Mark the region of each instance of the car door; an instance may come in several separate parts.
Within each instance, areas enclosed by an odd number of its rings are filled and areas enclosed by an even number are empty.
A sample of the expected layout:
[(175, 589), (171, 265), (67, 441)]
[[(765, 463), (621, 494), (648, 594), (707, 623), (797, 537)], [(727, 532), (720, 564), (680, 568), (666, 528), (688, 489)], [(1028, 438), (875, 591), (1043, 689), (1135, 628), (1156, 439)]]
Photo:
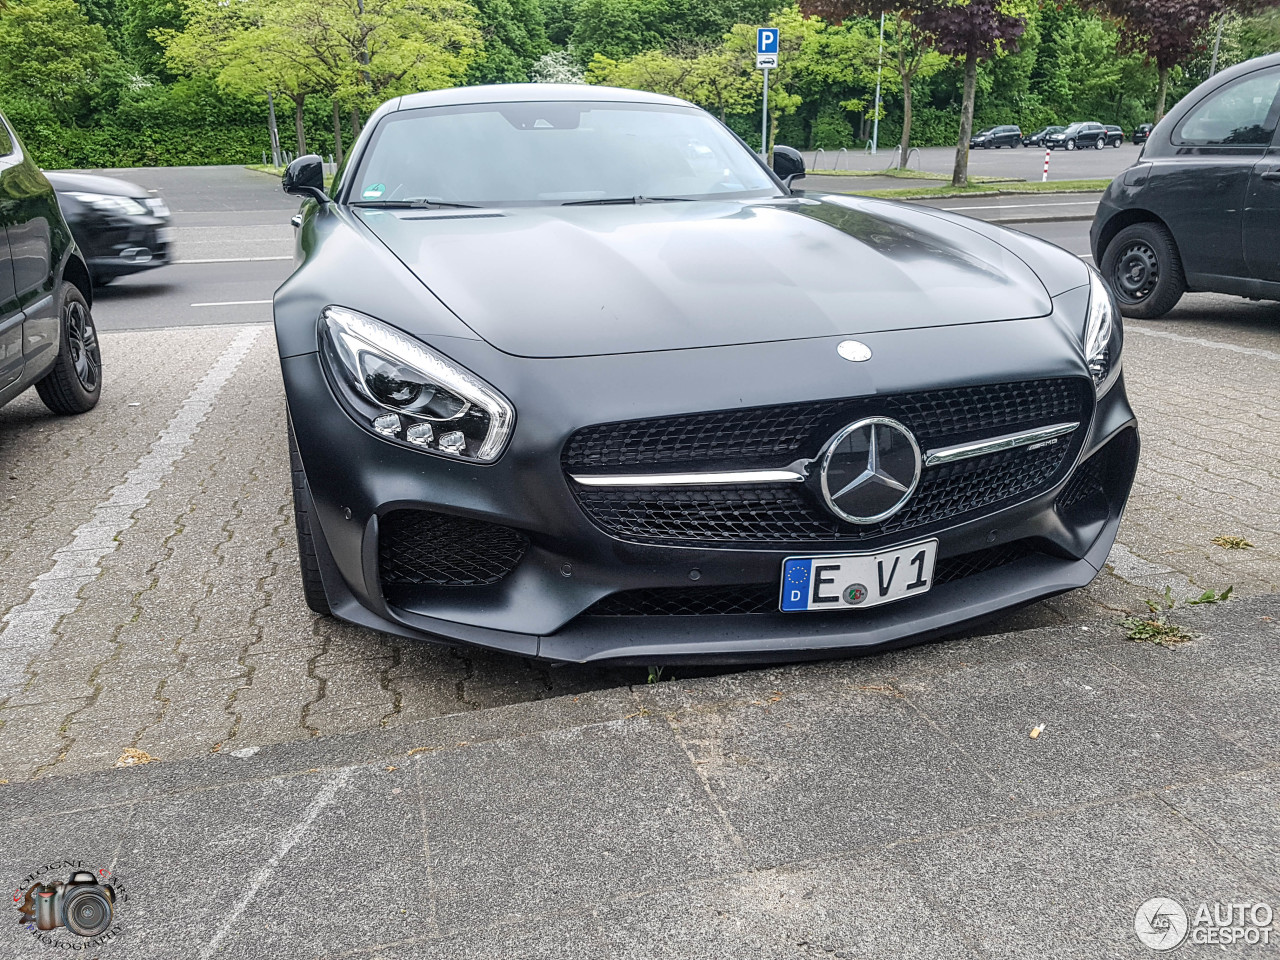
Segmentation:
[[(1254, 165), (1251, 172), (1244, 214), (1244, 235), (1245, 263), (1249, 277), (1272, 282), (1280, 282), (1280, 127), (1273, 116), (1272, 125), (1275, 129), (1269, 149)], [(1273, 114), (1280, 110), (1280, 95), (1272, 107)]]
[[(1255, 167), (1264, 160), (1276, 131), (1276, 100), (1280, 87), (1280, 66), (1253, 71), (1211, 92), (1189, 110), (1169, 136), (1173, 153), (1153, 160), (1147, 189), (1160, 198), (1155, 209), (1165, 220), (1178, 244), (1185, 272), (1194, 287), (1198, 277), (1239, 277), (1246, 274), (1244, 236), (1247, 230), (1244, 214)], [(1269, 190), (1275, 183), (1259, 180)], [(1259, 190), (1260, 198), (1269, 192)]]
[(2, 119), (0, 119), (0, 388), (8, 386), (19, 378), (23, 369), (22, 330), (23, 315), (19, 305), (8, 237), (8, 227), (17, 205), (9, 203), (5, 189), (6, 178), (17, 162), (13, 141)]
[(20, 337), (25, 362), (33, 370), (46, 361), (57, 348), (59, 336), (59, 319), (55, 287), (54, 250), (63, 248), (69, 238), (52, 187), (33, 159), (24, 151), (21, 141), (7, 125), (6, 136), (11, 152), (0, 195), (0, 201), (7, 209), (5, 216), (9, 247), (9, 256), (18, 303), (24, 315)]

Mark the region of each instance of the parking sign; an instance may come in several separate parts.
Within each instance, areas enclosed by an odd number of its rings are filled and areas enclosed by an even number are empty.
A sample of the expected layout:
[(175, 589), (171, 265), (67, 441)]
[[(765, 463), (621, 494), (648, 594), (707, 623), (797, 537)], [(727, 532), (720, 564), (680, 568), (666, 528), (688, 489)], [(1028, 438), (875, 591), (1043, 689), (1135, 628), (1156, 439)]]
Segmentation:
[(758, 28), (757, 35), (757, 54), (777, 54), (779, 51), (779, 34), (777, 28)]

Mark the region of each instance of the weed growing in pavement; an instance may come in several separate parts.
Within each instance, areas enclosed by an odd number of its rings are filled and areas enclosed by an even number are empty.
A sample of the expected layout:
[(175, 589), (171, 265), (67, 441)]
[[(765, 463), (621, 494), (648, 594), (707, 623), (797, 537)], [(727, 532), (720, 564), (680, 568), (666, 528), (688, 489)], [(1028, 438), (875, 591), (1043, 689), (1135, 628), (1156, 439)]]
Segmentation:
[(648, 678), (647, 683), (651, 684), (655, 684), (661, 681), (663, 672), (665, 668), (661, 666), (654, 666), (650, 665), (648, 669)]
[[(1174, 609), (1177, 602), (1173, 596), (1171, 585), (1167, 587), (1157, 600), (1145, 600), (1151, 614), (1145, 617), (1139, 616), (1126, 618), (1119, 623), (1126, 632), (1126, 638), (1136, 642), (1148, 642), (1163, 646), (1170, 646), (1186, 642), (1195, 638), (1185, 628), (1168, 620), (1166, 613)], [(1208, 590), (1196, 598), (1188, 598), (1183, 602), (1187, 605), (1198, 605), (1225, 602), (1231, 597), (1234, 587), (1229, 585), (1223, 592)]]
[(1189, 599), (1185, 602), (1189, 605), (1195, 605), (1215, 603), (1227, 601), (1230, 597), (1234, 586), (1230, 586), (1220, 594), (1212, 590), (1207, 590), (1199, 598)]
[(1215, 536), (1211, 541), (1213, 544), (1226, 549), (1244, 549), (1253, 548), (1253, 544), (1245, 538), (1236, 536)]

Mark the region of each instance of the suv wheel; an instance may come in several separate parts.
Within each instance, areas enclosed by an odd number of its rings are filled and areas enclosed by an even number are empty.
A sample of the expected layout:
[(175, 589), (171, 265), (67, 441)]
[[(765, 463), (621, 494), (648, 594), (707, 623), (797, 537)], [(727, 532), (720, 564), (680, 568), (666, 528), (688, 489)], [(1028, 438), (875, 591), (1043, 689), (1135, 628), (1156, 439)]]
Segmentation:
[(1066, 140), (1065, 146), (1068, 151), (1072, 151), (1076, 149), (1076, 142), (1074, 139)]
[(1103, 150), (1106, 145), (1106, 140), (1105, 136), (1100, 136), (1097, 140), (1095, 146), (1097, 150)]
[(1178, 303), (1186, 288), (1184, 273), (1177, 247), (1167, 229), (1156, 223), (1138, 223), (1121, 230), (1108, 246), (1102, 258), (1101, 273), (1113, 290), (1125, 315), (1140, 319), (1156, 319), (1166, 314)]
[(80, 290), (70, 283), (64, 283), (61, 292), (61, 344), (53, 369), (35, 384), (39, 397), (50, 410), (59, 414), (81, 414), (93, 409), (99, 401), (102, 382), (102, 366), (99, 341), (88, 302)]
[(295, 518), (296, 535), (298, 544), (300, 573), (305, 601), (311, 610), (322, 615), (331, 615), (331, 610), (323, 585), (311, 522), (313, 504), (290, 419), (287, 426)]

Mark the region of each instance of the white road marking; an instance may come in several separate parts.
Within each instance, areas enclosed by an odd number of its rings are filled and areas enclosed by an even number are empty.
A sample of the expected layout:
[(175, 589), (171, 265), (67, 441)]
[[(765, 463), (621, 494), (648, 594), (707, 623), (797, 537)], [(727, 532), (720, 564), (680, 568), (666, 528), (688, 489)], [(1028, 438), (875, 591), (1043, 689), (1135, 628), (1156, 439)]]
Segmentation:
[(284, 255), (280, 256), (273, 256), (226, 258), (191, 259), (181, 259), (170, 261), (174, 264), (198, 264), (221, 263), (231, 263), (292, 260), (292, 255)]
[(321, 788), (300, 820), (284, 832), (272, 857), (253, 876), (244, 892), (229, 912), (216, 933), (200, 952), (200, 960), (209, 960), (217, 951), (219, 945), (252, 901), (263, 884), (268, 880), (291, 850), (303, 837), (322, 811), (333, 803), (339, 789), (345, 785), (354, 771), (354, 766), (342, 769)]
[(1099, 200), (1019, 204), (972, 205), (937, 208), (945, 211), (992, 210), (1038, 209), (1044, 207), (1069, 206), (1078, 206), (1087, 205), (1097, 207)]
[(59, 621), (80, 606), (79, 590), (100, 576), (100, 561), (117, 549), (120, 537), (133, 523), (135, 513), (147, 505), (149, 498), (187, 451), (222, 389), (244, 359), (264, 328), (260, 324), (241, 330), (206, 373), (140, 460), (94, 509), (90, 518), (74, 531), (70, 543), (53, 553), (53, 566), (30, 583), (31, 597), (13, 608), (0, 621), (0, 698), (10, 696), (23, 686), (25, 670), (32, 659), (52, 646)]
[(261, 300), (247, 300), (233, 301), (192, 303), (190, 307), (212, 307), (238, 305), (255, 305), (272, 303), (271, 299), (265, 299)]
[(1125, 323), (1125, 331), (1151, 337), (1170, 340), (1212, 349), (1218, 349), (1274, 361), (1280, 361), (1280, 353), (1263, 349), (1201, 338), (1188, 336), (1152, 329), (1137, 325), (1132, 320)]

